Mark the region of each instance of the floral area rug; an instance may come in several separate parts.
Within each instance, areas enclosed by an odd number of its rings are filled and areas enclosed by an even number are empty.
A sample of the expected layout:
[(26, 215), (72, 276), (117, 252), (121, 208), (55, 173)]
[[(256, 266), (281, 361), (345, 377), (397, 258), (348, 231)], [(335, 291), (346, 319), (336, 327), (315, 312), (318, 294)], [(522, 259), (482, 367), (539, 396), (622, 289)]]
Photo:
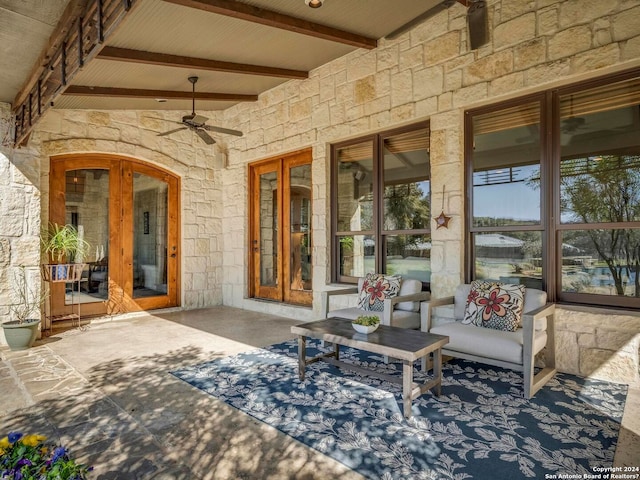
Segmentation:
[[(173, 375), (331, 457), (370, 479), (448, 479), (549, 478), (553, 475), (577, 475), (582, 478), (612, 464), (628, 386), (558, 374), (529, 401), (522, 397), (522, 379), (517, 372), (461, 360), (444, 364), (442, 394), (439, 398), (428, 392), (413, 401), (412, 418), (407, 421), (402, 415), (401, 386), (320, 362), (307, 366), (305, 381), (299, 381), (297, 369), (297, 340), (287, 342), (174, 371)], [(384, 364), (382, 357), (355, 349), (342, 347), (341, 360), (401, 376), (401, 363)], [(320, 350), (319, 343), (311, 339), (307, 344), (307, 356), (316, 355)], [(416, 369), (415, 380), (424, 382), (425, 374)]]

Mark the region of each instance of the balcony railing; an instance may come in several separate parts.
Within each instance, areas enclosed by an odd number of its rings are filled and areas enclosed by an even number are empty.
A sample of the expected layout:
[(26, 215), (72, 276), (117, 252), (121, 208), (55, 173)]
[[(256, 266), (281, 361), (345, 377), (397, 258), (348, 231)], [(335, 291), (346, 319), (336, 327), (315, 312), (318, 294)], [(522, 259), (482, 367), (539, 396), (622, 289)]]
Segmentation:
[(131, 9), (136, 0), (89, 0), (85, 8), (76, 16), (68, 20), (68, 28), (62, 27), (67, 32), (57, 48), (49, 55), (42, 71), (19, 104), (14, 105), (15, 123), (14, 146), (25, 144), (33, 128), (45, 112), (51, 107), (58, 96), (62, 94), (78, 71), (91, 59), (97, 55), (104, 45), (105, 41)]

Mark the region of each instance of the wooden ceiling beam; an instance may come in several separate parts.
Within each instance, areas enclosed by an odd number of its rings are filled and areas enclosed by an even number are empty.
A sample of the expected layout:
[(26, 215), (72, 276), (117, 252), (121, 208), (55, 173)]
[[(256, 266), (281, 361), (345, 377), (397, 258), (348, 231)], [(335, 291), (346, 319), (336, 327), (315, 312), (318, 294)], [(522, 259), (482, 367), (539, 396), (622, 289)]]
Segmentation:
[(236, 63), (166, 54), (105, 46), (97, 56), (100, 59), (127, 62), (192, 69), (193, 68), (204, 70), (275, 77), (297, 79), (304, 79), (308, 78), (308, 72), (304, 71)]
[[(186, 92), (182, 91), (158, 90), (104, 87), (71, 85), (61, 94), (65, 96), (89, 96), (135, 98), (184, 99), (193, 99), (194, 93), (190, 91)], [(195, 92), (195, 98), (202, 100), (233, 101), (256, 101), (259, 95), (235, 94), (208, 92)]]
[(201, 10), (211, 13), (228, 16), (235, 18), (318, 38), (366, 49), (376, 49), (378, 40), (337, 29), (280, 13), (232, 0), (163, 0), (169, 3)]

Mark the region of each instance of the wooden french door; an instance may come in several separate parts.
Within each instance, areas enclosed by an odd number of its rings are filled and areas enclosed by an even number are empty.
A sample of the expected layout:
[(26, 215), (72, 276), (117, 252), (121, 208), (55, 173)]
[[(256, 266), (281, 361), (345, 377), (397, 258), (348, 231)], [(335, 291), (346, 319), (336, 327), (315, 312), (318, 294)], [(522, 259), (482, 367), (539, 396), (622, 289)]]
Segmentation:
[(250, 296), (289, 303), (305, 305), (312, 305), (311, 224), (311, 150), (308, 149), (284, 156), (262, 161), (250, 166), (249, 178), (250, 182)]
[(51, 284), (51, 314), (55, 316), (70, 313), (76, 304), (81, 304), (81, 316), (130, 312), (177, 306), (179, 297), (179, 237), (179, 178), (162, 169), (137, 160), (119, 156), (102, 154), (58, 155), (51, 158), (49, 222), (75, 225), (91, 247), (85, 258), (75, 260), (87, 264), (79, 285)]

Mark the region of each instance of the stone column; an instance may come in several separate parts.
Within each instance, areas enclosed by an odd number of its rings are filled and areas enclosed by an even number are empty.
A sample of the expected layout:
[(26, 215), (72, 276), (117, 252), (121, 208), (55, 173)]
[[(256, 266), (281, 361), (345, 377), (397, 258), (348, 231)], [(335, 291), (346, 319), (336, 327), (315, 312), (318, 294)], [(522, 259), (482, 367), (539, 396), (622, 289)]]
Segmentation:
[[(39, 271), (40, 252), (39, 247), (40, 215), (39, 161), (28, 149), (14, 149), (12, 145), (13, 133), (10, 104), (0, 103), (0, 323), (10, 320), (10, 307), (15, 297), (12, 285), (19, 267), (23, 264), (27, 269), (27, 279), (33, 291), (39, 292), (41, 285)], [(0, 344), (6, 344), (3, 332), (0, 328)]]

